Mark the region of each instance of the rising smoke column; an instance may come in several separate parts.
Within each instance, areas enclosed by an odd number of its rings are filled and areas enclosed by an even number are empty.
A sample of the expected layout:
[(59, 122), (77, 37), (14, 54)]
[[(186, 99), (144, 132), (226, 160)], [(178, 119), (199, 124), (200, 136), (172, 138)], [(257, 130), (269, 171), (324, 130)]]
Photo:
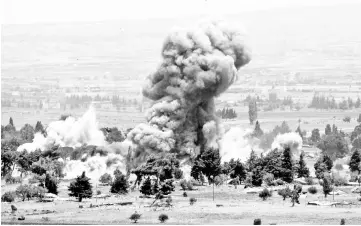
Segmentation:
[(195, 29), (186, 30), (178, 29), (173, 30), (166, 38), (162, 50), (162, 62), (155, 72), (149, 75), (143, 88), (143, 95), (155, 102), (147, 113), (147, 124), (141, 124), (136, 127), (128, 134), (128, 138), (132, 141), (135, 147), (132, 158), (134, 163), (141, 162), (149, 153), (166, 152), (176, 153), (179, 158), (187, 158), (196, 156), (200, 151), (202, 147), (218, 147), (219, 135), (219, 126), (214, 107), (214, 99), (226, 90), (237, 78), (237, 70), (250, 61), (250, 52), (244, 43), (245, 37), (243, 33), (221, 22), (202, 23)]

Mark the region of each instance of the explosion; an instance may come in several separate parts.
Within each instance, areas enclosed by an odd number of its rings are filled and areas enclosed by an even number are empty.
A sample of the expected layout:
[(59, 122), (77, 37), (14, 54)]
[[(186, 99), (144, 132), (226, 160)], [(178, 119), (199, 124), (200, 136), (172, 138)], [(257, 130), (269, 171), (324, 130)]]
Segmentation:
[(290, 133), (281, 134), (277, 135), (277, 136), (274, 141), (273, 141), (271, 150), (277, 149), (282, 151), (287, 147), (289, 147), (294, 157), (298, 157), (300, 153), (302, 146), (303, 142), (302, 139), (299, 134), (294, 132), (290, 132)]
[(146, 114), (147, 124), (141, 124), (135, 127), (128, 135), (134, 146), (132, 156), (133, 164), (137, 165), (145, 159), (148, 154), (153, 153), (165, 152), (176, 153), (179, 159), (188, 159), (194, 157), (205, 147), (219, 147), (219, 123), (215, 113), (214, 98), (226, 91), (237, 78), (237, 70), (250, 61), (250, 52), (244, 43), (245, 37), (243, 33), (221, 22), (202, 23), (195, 29), (186, 30), (178, 29), (173, 30), (166, 38), (162, 50), (162, 62), (155, 72), (149, 75), (143, 88), (143, 95), (155, 102)]

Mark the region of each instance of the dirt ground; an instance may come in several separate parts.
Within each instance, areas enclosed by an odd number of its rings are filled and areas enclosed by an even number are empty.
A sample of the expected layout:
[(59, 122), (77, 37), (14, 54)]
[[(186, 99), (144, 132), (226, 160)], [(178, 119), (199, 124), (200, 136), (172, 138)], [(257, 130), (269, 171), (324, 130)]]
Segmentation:
[[(336, 225), (340, 223), (341, 218), (345, 218), (347, 224), (361, 224), (361, 202), (358, 202), (358, 206), (348, 207), (313, 206), (306, 203), (317, 200), (324, 201), (324, 196), (320, 193), (323, 189), (318, 185), (318, 194), (300, 198), (300, 203), (293, 208), (289, 199), (284, 202), (275, 190), (272, 197), (266, 201), (262, 201), (257, 194), (246, 194), (248, 190), (239, 185), (237, 189), (232, 186), (223, 185), (215, 188), (213, 202), (213, 191), (211, 186), (194, 187), (198, 190), (187, 191), (188, 197), (183, 197), (180, 187), (176, 185), (176, 191), (171, 194), (173, 201), (173, 207), (169, 208), (164, 207), (156, 209), (147, 207), (154, 199), (140, 198), (139, 190), (132, 192), (125, 196), (112, 197), (105, 199), (86, 199), (81, 203), (72, 200), (57, 200), (53, 202), (41, 203), (34, 200), (22, 202), (18, 201), (13, 203), (18, 209), (16, 216), (12, 216), (10, 204), (1, 203), (1, 224), (8, 224), (122, 224), (131, 224), (130, 215), (136, 211), (142, 215), (139, 224), (159, 224), (158, 217), (162, 212), (169, 216), (168, 224), (253, 224), (254, 218), (260, 218), (263, 224), (309, 224)], [(340, 189), (348, 193), (344, 195), (335, 195), (334, 201), (356, 201), (358, 195), (350, 193), (351, 187), (341, 187)], [(90, 204), (120, 203), (121, 202), (132, 202), (132, 204), (123, 206), (118, 205), (90, 208)], [(67, 197), (66, 185), (64, 183), (60, 189), (59, 197)], [(104, 194), (109, 193), (109, 186), (97, 188)], [(33, 215), (43, 210), (56, 211), (53, 213)], [(192, 207), (189, 203), (190, 197), (194, 197), (198, 200)], [(23, 221), (16, 220), (21, 214), (27, 218)], [(332, 195), (325, 199), (332, 202)], [(302, 189), (306, 190), (308, 186), (304, 185)], [(79, 208), (80, 204), (84, 208)], [(215, 205), (224, 205), (219, 207)]]

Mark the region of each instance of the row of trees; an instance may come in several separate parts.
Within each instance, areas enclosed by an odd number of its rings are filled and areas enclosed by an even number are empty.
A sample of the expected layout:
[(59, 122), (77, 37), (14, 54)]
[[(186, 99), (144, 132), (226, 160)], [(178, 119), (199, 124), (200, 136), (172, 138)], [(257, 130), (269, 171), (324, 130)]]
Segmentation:
[(217, 110), (216, 113), (217, 116), (222, 118), (223, 119), (232, 119), (237, 117), (237, 115), (234, 109), (230, 108), (224, 108), (221, 110)]
[(312, 100), (309, 106), (309, 108), (323, 109), (341, 109), (345, 110), (355, 108), (360, 108), (361, 106), (361, 101), (359, 96), (355, 103), (349, 96), (347, 100), (340, 101), (342, 102), (337, 103), (333, 97), (332, 98), (326, 97), (322, 95), (314, 95)]

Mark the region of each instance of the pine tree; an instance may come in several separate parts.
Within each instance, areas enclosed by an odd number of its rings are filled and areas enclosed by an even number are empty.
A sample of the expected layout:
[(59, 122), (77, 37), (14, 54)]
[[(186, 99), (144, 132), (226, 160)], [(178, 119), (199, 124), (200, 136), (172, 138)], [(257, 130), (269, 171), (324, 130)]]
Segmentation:
[(323, 192), (325, 196), (325, 198), (328, 196), (333, 189), (331, 183), (331, 179), (329, 175), (330, 174), (325, 174), (323, 177), (323, 185), (322, 183), (323, 188)]
[(361, 155), (359, 150), (357, 149), (355, 149), (352, 155), (349, 163), (349, 167), (351, 171), (352, 172), (353, 172), (357, 171), (359, 175), (361, 172)]
[(29, 124), (25, 124), (20, 130), (21, 137), (24, 141), (28, 141), (31, 142), (33, 140), (34, 136), (34, 131), (33, 127)]
[(295, 132), (299, 134), (302, 139), (303, 139), (303, 136), (300, 126), (298, 126)]
[(330, 124), (327, 124), (325, 130), (325, 135), (327, 135), (331, 134), (332, 130), (331, 132), (331, 128)]
[(230, 177), (233, 179), (238, 177), (240, 181), (245, 180), (246, 176), (246, 172), (245, 168), (239, 159), (238, 158), (236, 162), (235, 160), (235, 163), (233, 169), (231, 170)]
[(41, 122), (42, 121), (37, 121), (36, 125), (35, 126), (34, 133), (38, 133), (45, 134), (45, 130)]
[(282, 165), (282, 171), (281, 176), (282, 180), (288, 183), (291, 183), (293, 180), (293, 173), (292, 168), (293, 170), (291, 154), (291, 149), (288, 147), (287, 146), (283, 152)]
[(57, 187), (58, 187), (55, 179), (53, 178), (48, 174), (46, 174), (45, 182), (45, 186), (48, 190), (49, 193), (52, 193), (56, 195), (58, 194)]
[(218, 149), (208, 148), (208, 149), (204, 151), (201, 155), (200, 160), (202, 167), (202, 173), (206, 176), (207, 176), (209, 182), (213, 181), (212, 179), (216, 176), (220, 174), (221, 170), (221, 163), (220, 165), (221, 160)]
[(255, 125), (254, 132), (253, 131), (252, 136), (259, 138), (264, 134), (264, 133), (260, 127), (259, 121), (257, 120)]
[(319, 129), (314, 129), (312, 130), (311, 141), (315, 142), (315, 143), (320, 141), (321, 139)]
[(300, 157), (298, 165), (297, 174), (298, 172), (298, 177), (309, 177), (309, 175), (310, 173), (305, 161), (304, 160), (304, 153), (303, 151), (300, 155)]
[(111, 193), (124, 194), (128, 193), (128, 188), (129, 186), (125, 176), (121, 173), (115, 175), (115, 179), (113, 183), (112, 184), (110, 191)]
[[(355, 104), (355, 108), (360, 108), (361, 106), (361, 101), (359, 96)], [(360, 123), (361, 123), (361, 122), (360, 121)]]
[(152, 194), (152, 186), (150, 177), (148, 176), (140, 188), (140, 192), (145, 195), (148, 196)]
[(13, 126), (14, 128), (14, 125), (12, 117), (10, 117), (9, 121), (9, 125)]
[(257, 161), (258, 157), (253, 149), (252, 148), (249, 159), (246, 161), (246, 165), (248, 169), (248, 171), (251, 171), (252, 170), (254, 166), (256, 161)]
[(250, 123), (252, 126), (253, 122), (257, 119), (257, 106), (256, 101), (252, 100), (254, 101), (250, 101), (249, 104), (249, 117)]
[(159, 188), (158, 183), (156, 180), (152, 186), (152, 194), (154, 195), (158, 193), (159, 192)]
[(69, 192), (70, 190), (69, 196), (78, 197), (79, 202), (81, 202), (83, 198), (91, 198), (92, 196), (92, 186), (90, 182), (90, 178), (86, 177), (85, 172), (83, 172), (82, 175), (77, 177), (76, 180), (76, 181), (70, 183), (70, 185), (68, 188)]
[(338, 134), (338, 129), (335, 124), (333, 124), (332, 129), (332, 133), (334, 134)]
[(358, 123), (361, 123), (361, 114), (359, 114), (359, 116), (357, 120)]

